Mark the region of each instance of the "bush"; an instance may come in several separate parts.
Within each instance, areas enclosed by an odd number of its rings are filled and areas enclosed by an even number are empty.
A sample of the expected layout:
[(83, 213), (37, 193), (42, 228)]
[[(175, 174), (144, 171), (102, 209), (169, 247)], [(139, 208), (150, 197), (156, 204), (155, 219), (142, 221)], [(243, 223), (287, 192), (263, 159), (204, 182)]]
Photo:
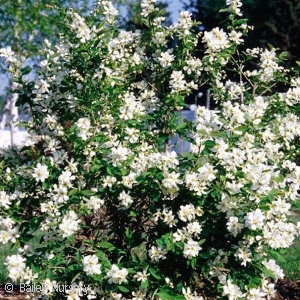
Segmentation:
[[(1, 243), (11, 242), (19, 246), (18, 254), (7, 256), (6, 264), (11, 280), (28, 284), (42, 284), (42, 293), (49, 299), (161, 299), (204, 299), (207, 295), (222, 299), (271, 299), (275, 293), (274, 282), (285, 275), (275, 262), (281, 259), (280, 250), (291, 245), (300, 228), (287, 221), (291, 203), (298, 200), (300, 167), (295, 164), (298, 154), (300, 79), (280, 66), (283, 54), (277, 56), (277, 49), (241, 49), (250, 28), (241, 17), (240, 1), (227, 1), (228, 31), (217, 28), (203, 34), (199, 33), (188, 12), (182, 12), (177, 22), (170, 27), (163, 27), (163, 16), (155, 9), (153, 0), (143, 0), (141, 10), (142, 20), (148, 30), (129, 32), (120, 30), (116, 24), (117, 12), (109, 1), (100, 1), (90, 16), (83, 18), (71, 10), (61, 12), (66, 25), (59, 45), (51, 45), (46, 40), (38, 77), (30, 81), (27, 76), (31, 69), (22, 68), (22, 59), (12, 59), (13, 53), (1, 52), (8, 60), (16, 81), (20, 85), (18, 105), (24, 105), (31, 117), (27, 125), (30, 136), (27, 145), (20, 149), (12, 148), (2, 153), (0, 190), (1, 216)], [(210, 111), (202, 107), (197, 108), (195, 122), (180, 119), (179, 111), (185, 107), (184, 98), (204, 84), (209, 84), (219, 110)], [(168, 140), (175, 136), (191, 144), (189, 153), (177, 154)], [(27, 243), (38, 232), (43, 232), (39, 247), (31, 250)]]

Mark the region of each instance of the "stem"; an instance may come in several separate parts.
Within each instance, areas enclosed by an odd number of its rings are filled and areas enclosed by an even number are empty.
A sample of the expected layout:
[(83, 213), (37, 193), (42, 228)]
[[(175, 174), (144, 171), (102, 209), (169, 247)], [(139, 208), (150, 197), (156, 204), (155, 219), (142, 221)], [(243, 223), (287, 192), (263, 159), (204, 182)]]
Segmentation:
[(156, 294), (158, 290), (159, 289), (156, 289), (153, 294), (150, 300), (153, 300), (155, 295), (156, 295)]

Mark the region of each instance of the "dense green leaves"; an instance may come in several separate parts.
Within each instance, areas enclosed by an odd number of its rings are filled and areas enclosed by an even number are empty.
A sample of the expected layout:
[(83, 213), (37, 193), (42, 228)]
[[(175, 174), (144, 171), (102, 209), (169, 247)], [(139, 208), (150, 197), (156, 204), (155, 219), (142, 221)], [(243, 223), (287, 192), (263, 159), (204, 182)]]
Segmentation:
[[(0, 51), (19, 85), (20, 105), (24, 103), (31, 117), (26, 125), (29, 135), (27, 145), (20, 149), (12, 148), (1, 152), (0, 195), (0, 242), (14, 244), (19, 253), (6, 257), (9, 280), (43, 284), (83, 282), (94, 286), (85, 297), (107, 299), (203, 299), (209, 296), (221, 299), (253, 299), (253, 294), (265, 295), (267, 289), (274, 293), (272, 281), (284, 276), (275, 259), (281, 261), (280, 249), (290, 247), (300, 227), (287, 219), (292, 202), (298, 201), (300, 167), (295, 164), (296, 152), (299, 148), (300, 123), (299, 116), (299, 78), (283, 68), (276, 49), (244, 49), (243, 42), (250, 30), (240, 16), (240, 1), (227, 1), (228, 27), (217, 27), (199, 36), (189, 13), (182, 12), (177, 23), (167, 28), (151, 0), (145, 0), (140, 4), (142, 31), (124, 31), (118, 26), (116, 10), (109, 1), (99, 1), (91, 15), (84, 17), (72, 10), (59, 9), (62, 27), (59, 43), (52, 45), (46, 43), (39, 53), (41, 60), (36, 78), (29, 82), (23, 75), (30, 71), (16, 54)], [(215, 111), (201, 106), (195, 107), (193, 120), (185, 120), (184, 98), (209, 86), (211, 98), (218, 103)], [(70, 298), (70, 290), (62, 293), (49, 289), (49, 297), (60, 299)], [(72, 291), (75, 298), (82, 297), (81, 291)], [(39, 234), (38, 246), (33, 241)]]

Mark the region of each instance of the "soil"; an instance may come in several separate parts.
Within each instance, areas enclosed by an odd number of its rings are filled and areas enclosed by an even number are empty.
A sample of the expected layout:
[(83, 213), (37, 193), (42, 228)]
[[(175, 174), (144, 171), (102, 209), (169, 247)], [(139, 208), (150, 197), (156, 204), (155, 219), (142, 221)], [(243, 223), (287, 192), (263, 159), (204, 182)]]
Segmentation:
[[(290, 281), (286, 279), (282, 280), (278, 280), (276, 288), (277, 288), (277, 293), (276, 298), (273, 299), (275, 300), (300, 300), (300, 279), (295, 281)], [(26, 294), (22, 293), (19, 292), (17, 286), (14, 287), (14, 291), (11, 293), (6, 293), (4, 287), (4, 285), (0, 285), (0, 300), (25, 300), (26, 298)], [(211, 298), (208, 300), (216, 300), (212, 298)]]
[(284, 279), (278, 281), (277, 286), (278, 295), (276, 299), (277, 300), (300, 300), (300, 279), (299, 279), (296, 281), (290, 281), (286, 279)]

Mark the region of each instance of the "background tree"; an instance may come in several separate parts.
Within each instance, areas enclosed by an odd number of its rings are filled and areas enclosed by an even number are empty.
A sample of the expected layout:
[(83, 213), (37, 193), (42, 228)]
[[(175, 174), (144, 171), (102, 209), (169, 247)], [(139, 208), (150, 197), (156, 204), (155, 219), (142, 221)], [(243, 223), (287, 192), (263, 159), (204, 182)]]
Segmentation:
[[(84, 13), (88, 12), (90, 1), (86, 0), (52, 0), (48, 2), (41, 0), (2, 0), (0, 4), (0, 48), (9, 48), (19, 55), (27, 57), (37, 53), (37, 49), (40, 49), (41, 43), (47, 38), (53, 41), (57, 39), (61, 28), (58, 17), (58, 12), (52, 9), (49, 9), (47, 5), (62, 7), (72, 7), (77, 11)], [(0, 98), (2, 111), (6, 111), (1, 123), (2, 128), (6, 122), (10, 121), (11, 133), (11, 144), (15, 143), (14, 135), (17, 130), (15, 122), (18, 117), (18, 111), (15, 105), (17, 95), (8, 91), (5, 96)], [(3, 61), (0, 60), (0, 67), (3, 73), (6, 67)], [(8, 82), (7, 89), (13, 90), (8, 77)]]
[(75, 11), (87, 12), (89, 7), (89, 0), (53, 0), (49, 1), (35, 0), (19, 1), (21, 0), (2, 0), (0, 6), (0, 48), (4, 47), (11, 46), (13, 51), (20, 53), (24, 52), (28, 54), (35, 53), (44, 39), (47, 38), (55, 39), (60, 31), (61, 26), (58, 21), (58, 12), (52, 9), (47, 9), (48, 5), (62, 7), (73, 7)]
[[(249, 20), (248, 24), (254, 26), (254, 30), (249, 33), (249, 38), (246, 43), (246, 47), (267, 47), (268, 43), (283, 50), (288, 52), (288, 57), (287, 66), (292, 65), (300, 59), (300, 0), (269, 0), (265, 1), (257, 0), (244, 0), (242, 8), (244, 17)], [(218, 12), (226, 6), (225, 0), (183, 0), (185, 8), (191, 10), (195, 18), (203, 23), (203, 29), (209, 30), (223, 23), (223, 14)]]

